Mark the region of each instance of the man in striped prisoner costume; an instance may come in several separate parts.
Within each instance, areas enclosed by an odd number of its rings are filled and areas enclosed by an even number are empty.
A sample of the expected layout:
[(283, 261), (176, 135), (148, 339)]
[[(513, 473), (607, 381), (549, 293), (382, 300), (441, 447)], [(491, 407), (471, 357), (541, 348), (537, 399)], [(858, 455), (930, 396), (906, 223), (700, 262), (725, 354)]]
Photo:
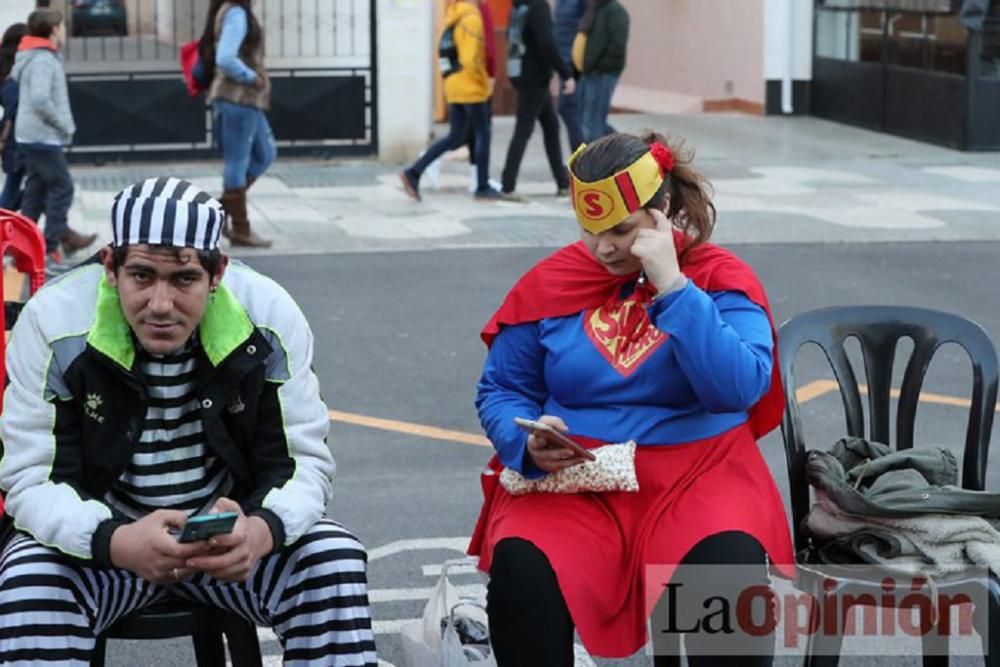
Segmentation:
[[(14, 531), (0, 551), (0, 664), (87, 665), (97, 636), (118, 619), (171, 594), (229, 610), (276, 631), (289, 665), (376, 665), (363, 547), (345, 528), (323, 517), (331, 492), (334, 463), (326, 443), (328, 416), (312, 369), (313, 337), (305, 318), (290, 296), (272, 281), (220, 253), (218, 243), (223, 214), (219, 203), (186, 181), (164, 177), (137, 183), (117, 195), (111, 213), (115, 240), (90, 261), (48, 284), (28, 302), (14, 329), (7, 354), (9, 384), (0, 421), (0, 483)], [(194, 544), (180, 544), (172, 534), (191, 514), (234, 511), (240, 515), (233, 533)]]

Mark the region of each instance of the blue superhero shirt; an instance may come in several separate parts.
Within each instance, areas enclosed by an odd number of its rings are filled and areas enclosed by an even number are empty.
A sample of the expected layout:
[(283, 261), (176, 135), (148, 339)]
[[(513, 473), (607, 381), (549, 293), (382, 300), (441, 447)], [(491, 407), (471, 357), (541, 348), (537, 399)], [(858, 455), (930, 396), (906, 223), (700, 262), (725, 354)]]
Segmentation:
[(503, 327), (493, 342), (479, 383), (476, 403), (483, 426), (502, 463), (532, 479), (544, 475), (526, 455), (527, 434), (512, 423), (514, 417), (536, 418), (544, 414), (560, 416), (570, 429), (568, 433), (614, 443), (630, 440), (649, 445), (678, 444), (718, 435), (748, 420), (747, 410), (767, 392), (771, 381), (773, 346), (772, 330), (766, 312), (738, 291), (706, 292), (689, 281), (685, 287), (647, 305), (649, 323), (638, 337), (626, 337), (623, 326), (629, 309), (637, 308), (634, 295), (614, 305), (607, 304), (572, 315)]

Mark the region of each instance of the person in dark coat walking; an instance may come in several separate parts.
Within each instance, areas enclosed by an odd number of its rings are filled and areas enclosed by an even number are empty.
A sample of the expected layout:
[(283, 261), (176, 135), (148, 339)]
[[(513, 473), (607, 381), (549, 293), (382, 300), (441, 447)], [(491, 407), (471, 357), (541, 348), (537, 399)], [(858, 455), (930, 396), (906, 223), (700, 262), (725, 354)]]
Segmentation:
[[(572, 66), (571, 56), (574, 39), (587, 5), (586, 0), (556, 0), (553, 30), (555, 42), (561, 58), (567, 65)], [(577, 99), (578, 91), (568, 93), (562, 90), (558, 97), (558, 112), (566, 129), (569, 145), (569, 152), (573, 153), (583, 141), (579, 107)], [(574, 77), (580, 73), (574, 69)]]
[(592, 142), (613, 132), (607, 121), (613, 94), (626, 63), (626, 55), (630, 24), (630, 19), (626, 9), (618, 0), (589, 0), (589, 5), (581, 21), (579, 30), (586, 38), (580, 70), (582, 74), (578, 101), (581, 111), (581, 122), (584, 142)]
[(552, 102), (549, 86), (554, 71), (559, 74), (564, 92), (572, 93), (575, 88), (571, 67), (560, 57), (554, 40), (552, 17), (547, 0), (514, 0), (508, 28), (508, 75), (518, 95), (515, 128), (508, 150), (502, 176), (502, 196), (507, 199), (520, 200), (514, 193), (517, 177), (527, 144), (537, 120), (542, 127), (545, 150), (556, 186), (557, 194), (568, 193), (568, 177), (560, 147), (558, 118)]

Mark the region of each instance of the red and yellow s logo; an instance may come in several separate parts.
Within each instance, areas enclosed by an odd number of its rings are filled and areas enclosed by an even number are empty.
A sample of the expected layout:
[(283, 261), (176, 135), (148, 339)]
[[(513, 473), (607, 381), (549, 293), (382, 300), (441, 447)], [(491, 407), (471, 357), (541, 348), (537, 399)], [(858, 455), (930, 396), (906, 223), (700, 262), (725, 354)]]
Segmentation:
[(589, 220), (598, 221), (605, 219), (612, 213), (615, 207), (614, 200), (605, 193), (598, 190), (591, 189), (580, 192), (578, 196), (578, 212)]

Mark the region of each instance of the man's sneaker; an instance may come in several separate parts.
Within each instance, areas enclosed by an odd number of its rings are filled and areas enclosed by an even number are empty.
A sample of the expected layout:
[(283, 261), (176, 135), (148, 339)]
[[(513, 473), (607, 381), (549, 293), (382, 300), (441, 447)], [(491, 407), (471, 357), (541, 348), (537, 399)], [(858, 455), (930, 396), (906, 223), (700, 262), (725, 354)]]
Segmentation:
[(45, 266), (44, 270), (46, 277), (54, 277), (62, 274), (70, 269), (70, 265), (66, 263), (62, 253), (58, 251), (47, 253), (45, 260)]
[(478, 201), (500, 201), (503, 197), (500, 191), (491, 187), (483, 190), (477, 190), (474, 195), (474, 199)]
[(60, 242), (62, 246), (63, 251), (70, 254), (87, 247), (93, 244), (97, 238), (97, 234), (81, 234), (69, 228), (60, 238)]
[(567, 187), (557, 187), (556, 198), (568, 198), (570, 195), (570, 189)]
[(421, 201), (421, 197), (419, 191), (419, 179), (408, 169), (400, 172), (399, 175), (400, 179), (407, 194), (416, 201)]
[(529, 199), (513, 192), (504, 192), (500, 191), (500, 198), (504, 201), (519, 203), (528, 203)]

